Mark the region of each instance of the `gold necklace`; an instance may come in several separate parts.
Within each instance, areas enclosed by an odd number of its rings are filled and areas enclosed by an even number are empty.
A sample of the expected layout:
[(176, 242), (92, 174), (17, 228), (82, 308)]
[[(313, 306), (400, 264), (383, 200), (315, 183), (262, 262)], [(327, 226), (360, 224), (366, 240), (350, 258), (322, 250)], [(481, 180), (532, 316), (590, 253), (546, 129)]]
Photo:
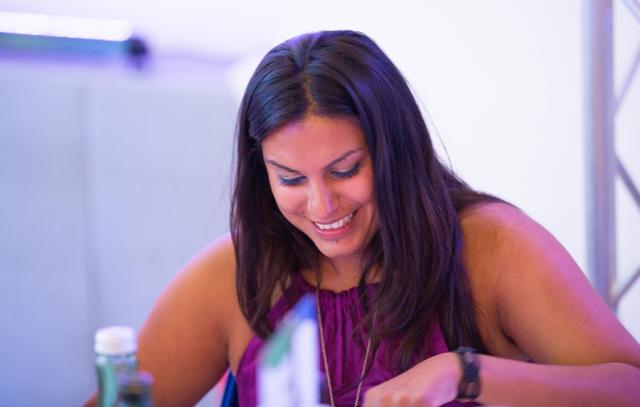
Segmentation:
[[(324, 365), (331, 406), (335, 407), (328, 363), (323, 332), (323, 327), (319, 297), (319, 286), (317, 286), (315, 291), (316, 297), (316, 308), (318, 320), (320, 335), (321, 349)], [(371, 343), (371, 337), (369, 336), (365, 354), (358, 384), (354, 407), (358, 407), (359, 400), (365, 372), (367, 362), (370, 351)]]

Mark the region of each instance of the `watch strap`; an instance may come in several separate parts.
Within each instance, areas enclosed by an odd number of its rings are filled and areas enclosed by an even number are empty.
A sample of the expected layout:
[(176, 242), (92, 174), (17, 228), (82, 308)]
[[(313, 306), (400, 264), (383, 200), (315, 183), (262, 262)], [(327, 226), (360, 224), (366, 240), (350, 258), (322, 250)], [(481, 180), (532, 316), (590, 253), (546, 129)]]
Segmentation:
[(479, 396), (481, 388), (480, 381), (480, 368), (479, 359), (475, 349), (470, 347), (460, 347), (454, 351), (459, 357), (462, 370), (462, 375), (459, 383), (457, 399), (460, 400), (474, 400)]

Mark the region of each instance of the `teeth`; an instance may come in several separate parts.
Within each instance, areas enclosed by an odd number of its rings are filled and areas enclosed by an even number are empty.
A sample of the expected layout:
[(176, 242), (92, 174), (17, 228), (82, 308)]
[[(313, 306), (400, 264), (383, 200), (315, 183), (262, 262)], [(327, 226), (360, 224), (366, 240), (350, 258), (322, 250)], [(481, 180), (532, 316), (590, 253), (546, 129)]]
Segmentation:
[(344, 226), (349, 223), (352, 219), (353, 217), (353, 213), (352, 213), (333, 223), (329, 224), (324, 224), (316, 223), (314, 222), (315, 225), (322, 230), (327, 230), (338, 229)]

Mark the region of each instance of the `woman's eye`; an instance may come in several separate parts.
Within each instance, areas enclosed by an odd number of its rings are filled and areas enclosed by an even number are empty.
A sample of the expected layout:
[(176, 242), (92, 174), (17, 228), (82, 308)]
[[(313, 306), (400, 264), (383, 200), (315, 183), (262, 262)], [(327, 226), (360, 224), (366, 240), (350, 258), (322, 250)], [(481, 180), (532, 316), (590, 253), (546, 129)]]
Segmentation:
[(304, 177), (300, 177), (288, 178), (279, 176), (279, 183), (284, 186), (294, 186), (298, 185), (302, 183), (304, 179)]
[(334, 171), (332, 172), (332, 176), (333, 176), (340, 179), (345, 179), (350, 178), (356, 175), (358, 172), (360, 168), (360, 163), (356, 163), (352, 168), (346, 171)]

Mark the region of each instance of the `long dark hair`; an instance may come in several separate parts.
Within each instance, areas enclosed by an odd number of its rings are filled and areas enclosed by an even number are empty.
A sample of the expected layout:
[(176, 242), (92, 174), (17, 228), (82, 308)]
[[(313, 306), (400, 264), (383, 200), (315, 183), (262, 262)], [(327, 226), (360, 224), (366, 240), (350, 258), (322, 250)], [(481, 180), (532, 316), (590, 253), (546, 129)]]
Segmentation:
[(462, 236), (459, 217), (462, 211), (476, 204), (495, 199), (471, 189), (437, 158), (429, 133), (419, 108), (403, 76), (381, 49), (364, 34), (351, 31), (324, 31), (295, 37), (273, 48), (262, 60), (251, 78), (241, 103), (236, 130), (237, 166), (231, 213), (231, 231), (237, 259), (237, 291), (241, 309), (255, 333), (264, 338), (273, 330), (267, 318), (275, 290), (279, 287), (284, 289), (290, 275), (318, 264), (318, 251), (310, 239), (286, 221), (277, 208), (269, 184), (261, 152), (261, 142), (276, 129), (311, 114), (352, 118), (359, 123), (364, 133), (373, 164), (375, 198), (380, 227), (367, 248), (359, 288), (362, 294), (369, 274), (377, 268), (380, 279), (376, 295), (366, 302), (366, 316), (363, 322), (376, 344), (384, 337), (398, 340), (398, 371), (405, 371), (419, 356), (430, 324), (437, 318), (450, 349), (465, 344), (484, 350), (475, 322), (475, 311), (462, 258)]

